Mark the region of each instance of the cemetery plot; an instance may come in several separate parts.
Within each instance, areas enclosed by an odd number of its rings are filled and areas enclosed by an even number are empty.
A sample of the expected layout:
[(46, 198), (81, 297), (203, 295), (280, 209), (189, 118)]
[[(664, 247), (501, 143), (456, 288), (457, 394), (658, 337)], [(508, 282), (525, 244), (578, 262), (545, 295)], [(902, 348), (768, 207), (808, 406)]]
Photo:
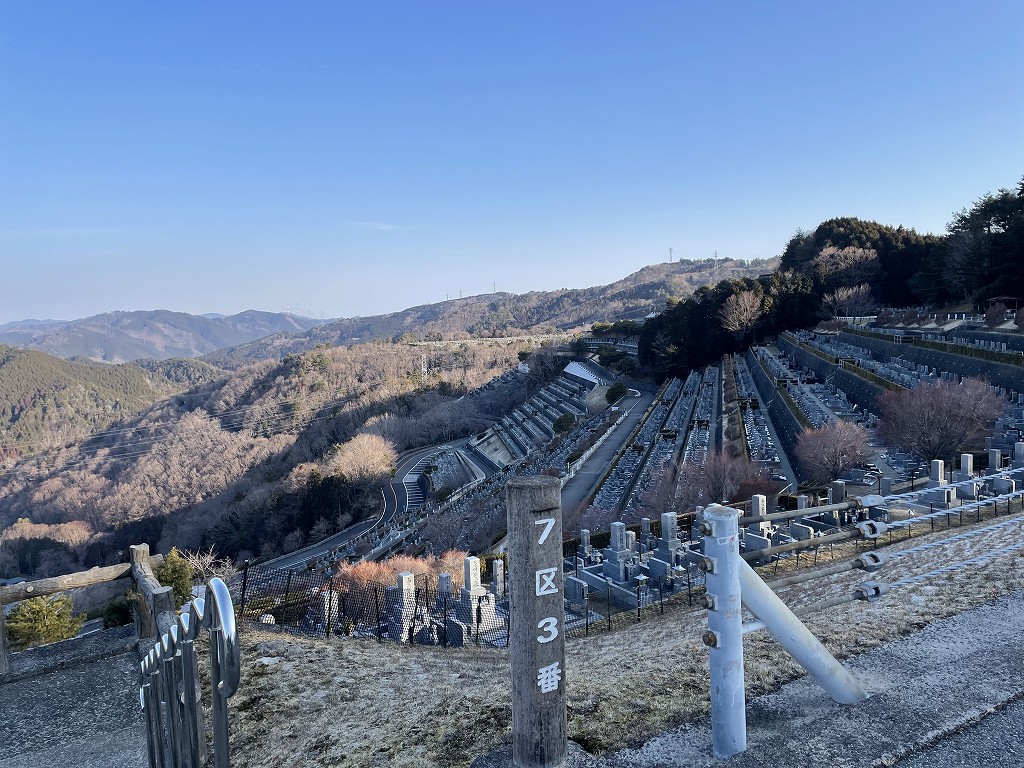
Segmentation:
[(676, 399), (652, 448), (647, 461), (627, 499), (624, 518), (632, 520), (638, 519), (639, 501), (649, 489), (663, 477), (671, 472), (670, 463), (675, 456), (694, 407), (700, 379), (696, 372), (691, 371), (684, 385), (674, 379), (674, 383), (681, 386), (669, 388)]
[(659, 436), (680, 395), (682, 384), (678, 379), (673, 378), (665, 385), (660, 396), (601, 484), (586, 513), (592, 519), (596, 516), (616, 516), (624, 507), (637, 481), (640, 471)]

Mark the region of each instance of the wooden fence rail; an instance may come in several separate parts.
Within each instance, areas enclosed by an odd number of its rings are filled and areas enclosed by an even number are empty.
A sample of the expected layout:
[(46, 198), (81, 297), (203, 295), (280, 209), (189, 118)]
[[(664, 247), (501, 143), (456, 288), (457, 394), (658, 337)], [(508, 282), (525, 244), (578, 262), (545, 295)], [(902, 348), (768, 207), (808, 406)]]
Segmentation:
[(174, 612), (172, 588), (161, 587), (152, 570), (163, 562), (163, 555), (150, 556), (148, 545), (139, 545), (131, 548), (133, 561), (112, 566), (96, 567), (89, 570), (29, 582), (0, 586), (0, 681), (11, 671), (3, 606), (25, 600), (130, 578), (144, 597), (142, 609), (135, 613), (137, 635), (140, 639), (156, 637), (158, 624), (152, 619), (163, 611), (170, 611), (171, 617), (162, 621), (169, 628)]

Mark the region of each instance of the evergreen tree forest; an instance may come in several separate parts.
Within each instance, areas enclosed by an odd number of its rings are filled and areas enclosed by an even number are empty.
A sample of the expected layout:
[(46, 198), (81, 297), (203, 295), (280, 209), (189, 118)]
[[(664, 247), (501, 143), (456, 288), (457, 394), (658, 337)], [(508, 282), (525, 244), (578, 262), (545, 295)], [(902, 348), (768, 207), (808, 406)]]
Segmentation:
[(676, 375), (712, 362), (751, 343), (786, 330), (808, 327), (835, 314), (863, 314), (875, 307), (925, 306), (934, 308), (965, 305), (967, 310), (982, 311), (990, 298), (1006, 295), (1024, 299), (1024, 178), (1017, 187), (982, 196), (972, 206), (954, 214), (944, 235), (920, 234), (914, 230), (850, 218), (829, 219), (810, 232), (798, 230), (784, 248), (778, 270), (756, 278), (730, 279), (700, 289), (685, 301), (669, 303), (664, 312), (646, 323), (639, 339), (640, 360), (659, 376)]

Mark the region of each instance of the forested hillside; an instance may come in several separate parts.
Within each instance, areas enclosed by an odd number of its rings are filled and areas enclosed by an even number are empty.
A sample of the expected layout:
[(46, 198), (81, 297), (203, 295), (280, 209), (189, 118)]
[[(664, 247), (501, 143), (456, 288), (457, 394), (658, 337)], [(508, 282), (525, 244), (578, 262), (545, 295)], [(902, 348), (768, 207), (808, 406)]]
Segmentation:
[(195, 361), (166, 361), (147, 370), (133, 365), (101, 365), (63, 360), (44, 353), (0, 346), (0, 466), (8, 466), (19, 457), (73, 442), (90, 433), (127, 419), (161, 399), (200, 383), (210, 381), (222, 372), (212, 366)]
[(309, 349), (319, 344), (338, 345), (378, 340), (417, 339), (421, 340), (522, 335), (580, 328), (599, 321), (641, 317), (653, 311), (660, 311), (668, 300), (685, 298), (699, 287), (725, 278), (753, 277), (772, 271), (777, 265), (777, 260), (706, 259), (650, 265), (612, 284), (590, 288), (531, 292), (524, 294), (501, 293), (470, 297), (410, 308), (398, 313), (361, 318), (351, 318), (316, 327), (303, 334), (274, 336), (230, 349), (221, 350), (203, 358), (219, 366), (229, 368), (259, 359), (278, 358)]
[(725, 280), (697, 291), (690, 299), (678, 303), (645, 324), (640, 341), (640, 360), (659, 374), (679, 373), (707, 364), (728, 352), (738, 351), (753, 340), (785, 330), (809, 326), (833, 316), (866, 315), (879, 306), (901, 307), (915, 305), (941, 306), (965, 303), (982, 311), (990, 298), (1007, 294), (1024, 300), (1024, 179), (1017, 188), (983, 196), (972, 207), (954, 214), (945, 235), (937, 236), (852, 218), (835, 218), (822, 223), (812, 232), (798, 231), (785, 246), (778, 272), (756, 278)]
[(0, 528), (7, 526), (0, 551), (0, 576), (19, 572), (42, 575), (120, 559), (128, 543), (146, 541), (165, 550), (171, 544), (192, 549), (213, 546), (224, 555), (246, 557), (290, 551), (329, 534), (379, 507), (378, 481), (391, 470), (396, 451), (474, 432), (530, 395), (558, 362), (544, 351), (534, 355), (532, 368), (538, 380), (488, 390), (486, 395), (460, 401), (459, 397), (518, 364), (527, 344), (496, 339), (428, 348), (390, 343), (315, 349), (279, 362), (266, 361), (248, 366), (212, 384), (159, 402), (135, 418), (72, 447), (48, 451), (0, 475)]

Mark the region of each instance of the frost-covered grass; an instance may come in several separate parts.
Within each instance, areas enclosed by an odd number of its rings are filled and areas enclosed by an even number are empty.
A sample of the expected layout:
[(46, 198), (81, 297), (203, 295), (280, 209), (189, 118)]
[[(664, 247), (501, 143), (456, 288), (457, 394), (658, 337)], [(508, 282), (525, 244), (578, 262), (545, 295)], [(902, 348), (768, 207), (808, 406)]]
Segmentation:
[[(445, 650), (348, 639), (324, 641), (245, 629), (242, 687), (231, 701), (233, 750), (238, 765), (350, 766), (463, 766), (510, 738), (509, 660), (503, 651), (481, 649)], [(707, 652), (699, 638), (705, 624), (703, 609), (668, 615), (611, 633), (572, 640), (567, 645), (569, 735), (591, 751), (602, 752), (640, 742), (676, 724), (707, 714), (709, 708)], [(856, 654), (1024, 586), (1024, 554), (1019, 552), (982, 566), (975, 566), (892, 592), (877, 603), (852, 603), (808, 616), (805, 623), (840, 658)], [(1024, 525), (1015, 525), (895, 560), (877, 575), (854, 571), (780, 589), (779, 594), (792, 607), (847, 593), (855, 585), (870, 578), (890, 582), (978, 555), (1024, 537)], [(796, 664), (763, 630), (745, 637), (747, 694), (773, 690), (803, 673)], [(882, 549), (895, 552), (970, 529), (967, 525), (889, 544)], [(833, 554), (852, 555), (853, 544)], [(809, 566), (812, 558), (804, 556), (800, 566)]]

